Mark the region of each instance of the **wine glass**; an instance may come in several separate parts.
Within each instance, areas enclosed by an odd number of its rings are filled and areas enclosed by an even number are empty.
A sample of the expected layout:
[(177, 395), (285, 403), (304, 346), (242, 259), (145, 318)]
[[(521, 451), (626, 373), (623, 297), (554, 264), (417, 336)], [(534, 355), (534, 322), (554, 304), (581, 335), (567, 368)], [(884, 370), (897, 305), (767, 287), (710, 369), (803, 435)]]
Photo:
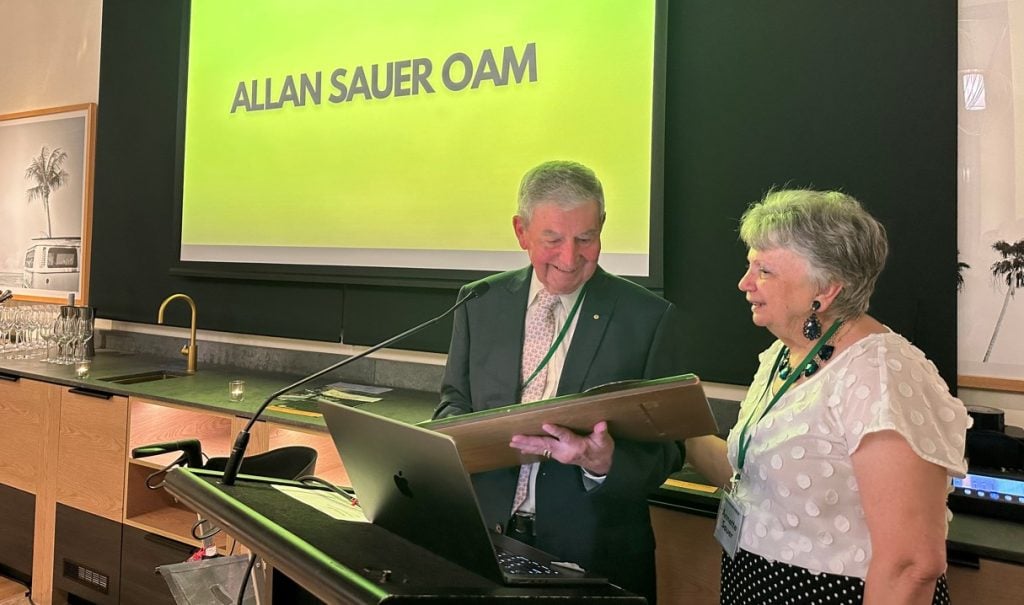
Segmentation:
[(28, 316), (28, 311), (26, 306), (18, 306), (13, 308), (14, 316), (14, 321), (12, 333), (14, 340), (13, 345), (14, 359), (22, 359), (26, 357), (25, 351), (27, 346), (26, 339)]
[(90, 318), (82, 316), (76, 319), (76, 347), (75, 362), (86, 359), (87, 344), (93, 339), (93, 323)]
[(51, 348), (57, 341), (56, 324), (60, 317), (56, 317), (52, 321), (45, 323), (40, 335), (44, 345), (45, 349), (44, 357), (42, 361), (46, 363), (54, 363), (55, 359), (51, 354)]
[(61, 343), (66, 325), (66, 317), (58, 315), (54, 320), (50, 328), (50, 341), (53, 345), (54, 349), (54, 355), (48, 357), (47, 362), (55, 364), (61, 364)]
[(58, 321), (60, 327), (58, 333), (58, 358), (56, 363), (62, 365), (68, 365), (72, 363), (72, 355), (73, 357), (72, 345), (76, 338), (76, 318), (72, 317), (61, 316)]
[(46, 307), (42, 305), (35, 305), (31, 308), (30, 317), (30, 328), (29, 339), (30, 345), (29, 349), (30, 353), (29, 356), (33, 358), (42, 352), (45, 345), (45, 341), (43, 337), (44, 329), (46, 325), (47, 313)]
[(14, 323), (14, 312), (13, 307), (0, 307), (0, 356), (6, 357), (11, 347), (11, 333)]

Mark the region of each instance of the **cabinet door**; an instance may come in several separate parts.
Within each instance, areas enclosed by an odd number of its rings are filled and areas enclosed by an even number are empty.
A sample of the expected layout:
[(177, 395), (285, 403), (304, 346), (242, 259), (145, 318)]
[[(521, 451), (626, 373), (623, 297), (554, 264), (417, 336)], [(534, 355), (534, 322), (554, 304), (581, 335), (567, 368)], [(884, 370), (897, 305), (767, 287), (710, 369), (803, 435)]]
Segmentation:
[(719, 605), (721, 548), (713, 536), (715, 519), (651, 505), (651, 515), (657, 543), (656, 553), (658, 588), (658, 601), (664, 603), (685, 603), (689, 605)]
[(0, 569), (13, 570), (19, 580), (27, 580), (32, 574), (33, 546), (33, 531), (35, 523), (35, 496), (7, 486), (0, 485)]
[[(57, 604), (68, 603), (76, 604), (84, 602), (99, 605), (117, 605), (120, 601), (119, 594), (121, 558), (122, 524), (66, 506), (58, 505), (56, 509), (56, 534), (54, 550), (53, 589), (53, 602)], [(144, 605), (140, 603), (132, 603), (128, 605)]]
[(175, 601), (164, 578), (154, 570), (161, 565), (180, 563), (188, 559), (194, 549), (193, 546), (140, 530), (125, 525), (122, 536), (122, 554), (120, 599), (125, 603), (144, 603), (148, 605), (175, 605)]
[(947, 576), (952, 603), (981, 603), (995, 605), (1019, 605), (1022, 601), (1022, 586), (1024, 586), (1024, 566), (982, 558), (977, 569), (950, 564), (947, 570)]
[(0, 483), (10, 486), (31, 494), (37, 494), (40, 487), (47, 424), (49, 413), (48, 397), (51, 389), (56, 398), (59, 388), (44, 383), (2, 375), (0, 381)]
[(125, 476), (128, 408), (127, 398), (100, 394), (84, 394), (73, 389), (63, 390), (61, 400), (60, 439), (57, 479), (57, 502), (118, 522), (122, 521)]

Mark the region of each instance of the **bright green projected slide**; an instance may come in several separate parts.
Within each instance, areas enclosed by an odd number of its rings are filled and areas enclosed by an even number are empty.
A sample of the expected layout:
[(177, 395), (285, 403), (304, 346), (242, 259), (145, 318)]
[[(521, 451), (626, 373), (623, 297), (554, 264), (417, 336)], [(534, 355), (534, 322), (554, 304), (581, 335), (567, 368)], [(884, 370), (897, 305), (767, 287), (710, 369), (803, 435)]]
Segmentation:
[(611, 271), (634, 276), (649, 276), (656, 0), (511, 0), (503, 3), (474, 0), (301, 0), (191, 0), (185, 123), (181, 259), (187, 261), (445, 269), (501, 270), (526, 264), (511, 229), (519, 180), (530, 167), (550, 159), (572, 159), (592, 167), (604, 184), (608, 217), (603, 237), (602, 264)]

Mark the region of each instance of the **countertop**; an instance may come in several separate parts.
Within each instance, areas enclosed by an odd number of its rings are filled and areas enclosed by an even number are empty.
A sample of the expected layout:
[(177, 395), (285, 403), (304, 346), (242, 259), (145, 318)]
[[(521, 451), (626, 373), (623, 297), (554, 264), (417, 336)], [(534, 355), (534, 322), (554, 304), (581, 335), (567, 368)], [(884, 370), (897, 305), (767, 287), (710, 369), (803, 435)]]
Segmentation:
[[(37, 360), (0, 359), (0, 372), (51, 383), (117, 395), (139, 397), (250, 418), (262, 402), (273, 393), (299, 380), (303, 376), (212, 365), (200, 366), (195, 374), (134, 384), (117, 384), (103, 379), (157, 370), (185, 372), (184, 360), (170, 360), (160, 357), (99, 349), (92, 361), (89, 376), (82, 378), (76, 376), (74, 366), (50, 364)], [(438, 400), (437, 393), (404, 389), (392, 389), (381, 395), (381, 401), (359, 405), (380, 414), (411, 423), (428, 419)], [(268, 410), (262, 417), (282, 424), (327, 430), (322, 418)], [(231, 401), (228, 396), (228, 383), (233, 380), (245, 380), (245, 396), (243, 401)], [(338, 377), (329, 373), (294, 391), (339, 381)]]
[[(49, 364), (36, 360), (0, 359), (0, 374), (12, 375), (82, 389), (94, 390), (117, 395), (138, 397), (250, 418), (259, 405), (274, 392), (299, 380), (302, 376), (210, 365), (201, 366), (195, 374), (168, 379), (127, 385), (109, 382), (105, 378), (155, 370), (184, 371), (184, 361), (139, 354), (100, 350), (93, 359), (89, 377), (76, 377), (74, 366)], [(947, 541), (951, 552), (1024, 564), (1024, 524), (957, 513), (951, 522)], [(715, 517), (720, 494), (690, 468), (686, 467), (668, 480), (651, 498), (652, 504), (707, 517)], [(393, 389), (381, 395), (379, 402), (358, 405), (377, 413), (412, 423), (428, 419), (438, 400), (436, 392)], [(275, 422), (299, 427), (326, 430), (323, 420), (318, 417), (269, 411), (263, 416)], [(245, 400), (233, 403), (228, 397), (228, 381), (240, 379), (246, 382)], [(315, 386), (339, 381), (329, 373), (308, 385)]]

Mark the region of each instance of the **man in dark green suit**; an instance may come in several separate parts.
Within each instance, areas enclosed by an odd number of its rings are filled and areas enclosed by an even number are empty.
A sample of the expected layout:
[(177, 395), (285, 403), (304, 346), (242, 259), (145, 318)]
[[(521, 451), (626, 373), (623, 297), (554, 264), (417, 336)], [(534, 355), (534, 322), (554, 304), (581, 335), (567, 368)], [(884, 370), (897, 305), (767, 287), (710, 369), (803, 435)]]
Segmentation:
[[(503, 406), (521, 400), (525, 380), (533, 368), (522, 368), (525, 325), (543, 292), (558, 296), (553, 312), (557, 334), (541, 367), (547, 368), (542, 398), (575, 393), (614, 381), (681, 375), (678, 313), (674, 305), (631, 282), (605, 272), (598, 265), (601, 231), (605, 216), (602, 186), (592, 171), (575, 162), (547, 162), (527, 172), (519, 189), (519, 209), (512, 221), (519, 244), (528, 253), (531, 266), (485, 278), (491, 289), (457, 311), (436, 418)], [(516, 436), (510, 445), (524, 453), (542, 456), (542, 463), (478, 474), (472, 478), (488, 525), (551, 553), (560, 559), (572, 561), (653, 602), (656, 594), (654, 540), (646, 496), (681, 466), (681, 452), (674, 443), (644, 443), (613, 439), (603, 421), (588, 435), (578, 435), (559, 426), (545, 426), (548, 436)], [(526, 500), (514, 508), (518, 484), (527, 493)]]

